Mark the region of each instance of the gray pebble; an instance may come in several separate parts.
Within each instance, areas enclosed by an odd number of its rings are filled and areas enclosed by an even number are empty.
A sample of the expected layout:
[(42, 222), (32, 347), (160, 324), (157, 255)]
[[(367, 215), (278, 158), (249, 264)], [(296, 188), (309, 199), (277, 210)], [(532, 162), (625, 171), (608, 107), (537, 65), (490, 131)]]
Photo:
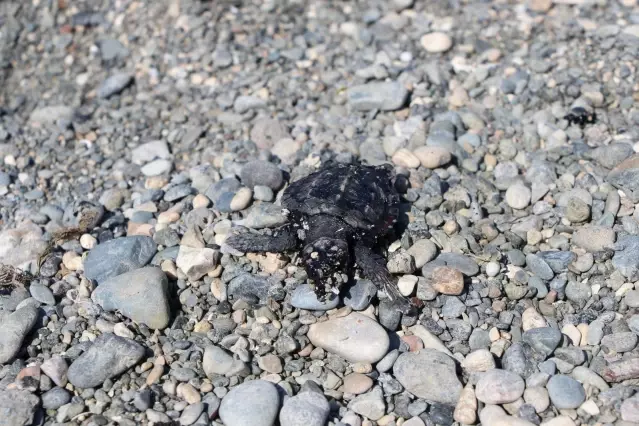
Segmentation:
[(577, 409), (585, 400), (586, 396), (584, 388), (581, 384), (571, 377), (563, 375), (554, 375), (548, 382), (547, 387), (550, 398), (554, 406), (559, 409)]

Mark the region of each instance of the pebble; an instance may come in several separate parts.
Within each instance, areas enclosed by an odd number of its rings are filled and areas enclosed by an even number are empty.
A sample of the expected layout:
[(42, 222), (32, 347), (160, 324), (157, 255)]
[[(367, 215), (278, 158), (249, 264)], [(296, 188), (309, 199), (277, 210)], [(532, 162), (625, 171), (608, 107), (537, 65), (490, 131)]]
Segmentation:
[(144, 324), (153, 329), (163, 329), (168, 326), (170, 319), (168, 280), (164, 272), (159, 267), (146, 267), (135, 270), (104, 280), (93, 293), (91, 297), (93, 301), (107, 311), (119, 311), (125, 316), (140, 324)]
[(485, 271), (486, 271), (486, 275), (490, 277), (494, 277), (498, 275), (501, 269), (500, 265), (496, 262), (490, 262), (486, 264)]
[(286, 400), (280, 412), (279, 419), (281, 426), (324, 426), (328, 419), (330, 408), (329, 403), (324, 396), (320, 393), (312, 391), (303, 391), (298, 394)]
[(373, 82), (348, 88), (347, 93), (348, 102), (354, 110), (365, 111), (376, 109), (384, 111), (391, 111), (399, 109), (405, 105), (409, 92), (401, 83), (392, 81), (394, 82)]
[(141, 360), (145, 353), (144, 347), (132, 340), (109, 333), (104, 333), (97, 337), (89, 349), (72, 362), (68, 370), (67, 375), (69, 382), (76, 387), (84, 389), (96, 387), (102, 384), (105, 380), (119, 375), (135, 365)]
[(545, 358), (549, 357), (559, 345), (563, 336), (560, 331), (551, 327), (538, 327), (540, 328), (535, 328), (525, 331), (522, 336), (522, 341), (527, 343), (538, 352), (544, 355)]
[(157, 246), (152, 238), (144, 236), (133, 236), (112, 239), (96, 246), (93, 250), (90, 251), (84, 262), (84, 271), (87, 278), (97, 281), (99, 284), (107, 279), (145, 266), (150, 261), (157, 251)]
[(38, 408), (40, 404), (40, 399), (36, 396), (25, 390), (11, 389), (13, 390), (0, 390), (0, 413), (2, 413), (2, 419), (0, 424), (11, 426), (30, 425), (39, 423), (41, 419), (38, 415)]
[(41, 394), (42, 407), (47, 410), (55, 410), (68, 403), (71, 401), (71, 394), (65, 389), (61, 387), (55, 387)]
[(377, 294), (377, 288), (370, 280), (358, 279), (353, 286), (347, 289), (344, 295), (344, 304), (356, 311), (361, 311), (366, 309), (370, 304), (372, 300)]
[(24, 339), (35, 325), (38, 318), (38, 309), (31, 303), (19, 308), (14, 312), (4, 317), (0, 316), (0, 365), (13, 360), (19, 352)]
[(615, 253), (612, 259), (613, 266), (625, 277), (630, 281), (634, 281), (639, 280), (639, 236), (633, 235), (624, 235), (615, 243)]
[(583, 386), (577, 381), (571, 377), (563, 375), (555, 375), (550, 378), (547, 385), (547, 389), (551, 400), (554, 406), (559, 409), (576, 409), (585, 401), (586, 395)]
[(437, 248), (435, 244), (431, 240), (427, 239), (421, 239), (414, 242), (414, 244), (406, 251), (413, 257), (416, 268), (422, 268), (425, 264), (429, 262), (435, 258), (437, 254)]
[(131, 151), (131, 160), (134, 164), (141, 165), (157, 159), (163, 159), (167, 160), (171, 158), (171, 154), (167, 143), (161, 140), (155, 140), (139, 145)]
[(527, 387), (524, 392), (523, 396), (526, 403), (532, 405), (537, 413), (541, 413), (547, 409), (550, 403), (548, 392), (544, 387), (536, 386), (538, 387)]
[(105, 80), (104, 80), (97, 90), (97, 96), (100, 98), (108, 98), (121, 92), (130, 84), (133, 82), (133, 74), (124, 72), (113, 74)]
[(194, 282), (199, 280), (205, 275), (214, 270), (217, 266), (219, 261), (220, 255), (219, 251), (215, 249), (206, 247), (198, 248), (181, 245), (175, 262), (176, 266), (185, 274), (190, 281)]
[(339, 297), (333, 296), (324, 301), (319, 301), (312, 285), (308, 284), (303, 284), (294, 289), (291, 295), (291, 305), (300, 309), (324, 311), (336, 308), (339, 303)]
[(622, 419), (627, 422), (639, 423), (639, 394), (634, 396), (625, 400), (621, 405), (620, 410)]
[(205, 404), (201, 402), (196, 402), (198, 403), (193, 403), (186, 407), (182, 412), (180, 416), (179, 421), (180, 425), (187, 426), (191, 425), (196, 422), (204, 410), (205, 408)]
[(428, 169), (436, 169), (450, 163), (452, 157), (450, 152), (446, 148), (435, 146), (423, 146), (414, 150), (413, 153), (420, 162), (422, 166)]
[(620, 353), (632, 351), (636, 347), (638, 339), (637, 335), (635, 333), (628, 331), (630, 332), (620, 332), (609, 334), (605, 336), (601, 339), (601, 345), (606, 347), (612, 351)]
[(276, 190), (280, 189), (284, 182), (282, 172), (275, 164), (266, 161), (256, 160), (247, 163), (243, 166), (240, 172), (240, 176), (243, 184), (252, 189), (257, 185), (269, 187), (272, 190)]
[(328, 321), (312, 324), (307, 335), (312, 344), (351, 362), (362, 362), (375, 363), (384, 357), (388, 351), (390, 343), (388, 335), (381, 325), (368, 317), (359, 313), (353, 312), (344, 317), (329, 319)]
[(433, 32), (423, 35), (420, 40), (420, 43), (425, 50), (430, 53), (442, 53), (447, 51), (451, 49), (453, 42), (452, 38), (448, 35), (444, 33), (440, 32)]
[(400, 355), (393, 366), (393, 372), (395, 377), (407, 391), (420, 398), (451, 405), (456, 404), (463, 387), (456, 374), (455, 363), (451, 357), (435, 349), (425, 348), (416, 353), (408, 352)]
[(67, 377), (68, 367), (67, 363), (63, 357), (55, 355), (43, 362), (40, 367), (42, 372), (48, 376), (56, 385), (62, 387), (66, 386), (68, 381)]
[(202, 364), (205, 375), (210, 378), (216, 375), (231, 375), (236, 374), (244, 368), (244, 364), (241, 360), (234, 358), (234, 356), (218, 346), (208, 345), (205, 349), (202, 359)]
[(490, 370), (496, 368), (496, 364), (493, 355), (489, 350), (485, 349), (478, 349), (468, 354), (461, 363), (461, 366), (466, 370), (470, 372), (482, 372)]
[(357, 373), (352, 373), (344, 377), (343, 382), (342, 388), (343, 392), (352, 394), (356, 395), (361, 394), (366, 392), (373, 387), (373, 380), (369, 377), (363, 374)]
[(445, 266), (437, 267), (431, 272), (432, 286), (434, 289), (443, 294), (450, 295), (458, 295), (462, 293), (464, 288), (464, 278), (461, 272), (451, 267)]
[(482, 426), (534, 426), (534, 423), (518, 417), (508, 415), (502, 408), (496, 405), (487, 405), (480, 411), (479, 418)]
[(243, 383), (233, 388), (225, 395), (220, 404), (219, 413), (220, 418), (226, 426), (243, 426), (247, 425), (260, 426), (272, 426), (275, 422), (278, 415), (280, 404), (280, 398), (277, 390), (274, 384), (263, 380), (251, 380)]
[(383, 398), (383, 392), (380, 387), (376, 387), (368, 393), (357, 396), (348, 404), (348, 408), (354, 412), (361, 415), (370, 420), (375, 421), (379, 420), (385, 415), (386, 405)]
[(519, 210), (524, 209), (529, 205), (531, 200), (532, 194), (530, 189), (524, 185), (520, 183), (514, 183), (508, 187), (505, 195), (505, 199), (507, 203), (511, 208)]
[(603, 250), (608, 247), (611, 247), (615, 240), (616, 235), (614, 230), (605, 227), (594, 225), (587, 225), (580, 228), (573, 234), (572, 239), (573, 244), (590, 252), (598, 252)]
[(530, 307), (525, 310), (522, 315), (522, 327), (524, 331), (527, 331), (536, 328), (546, 327), (548, 325), (545, 319), (540, 313), (536, 311), (534, 307)]
[(30, 284), (29, 289), (31, 296), (38, 301), (43, 304), (52, 306), (56, 304), (55, 298), (51, 290), (47, 287), (39, 283), (34, 282)]
[(526, 262), (528, 267), (535, 275), (544, 280), (551, 280), (554, 276), (554, 272), (546, 262), (540, 257), (534, 254), (527, 254), (526, 257)]
[(525, 386), (524, 380), (517, 374), (509, 371), (498, 369), (493, 369), (482, 373), (476, 386), (476, 395), (477, 399), (487, 404), (501, 404), (514, 402), (522, 396), (524, 392)]

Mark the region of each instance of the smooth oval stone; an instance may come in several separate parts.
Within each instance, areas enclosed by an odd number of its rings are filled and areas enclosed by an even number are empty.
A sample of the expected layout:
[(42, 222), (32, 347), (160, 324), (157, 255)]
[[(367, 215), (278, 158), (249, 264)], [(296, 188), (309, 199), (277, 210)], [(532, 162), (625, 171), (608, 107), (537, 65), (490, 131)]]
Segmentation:
[(153, 329), (163, 329), (168, 326), (170, 318), (170, 312), (168, 288), (168, 280), (164, 272), (159, 267), (143, 267), (108, 279), (99, 285), (91, 296), (92, 300), (107, 311), (119, 311), (127, 317), (138, 323), (142, 323)]
[(141, 236), (114, 238), (113, 239), (98, 245), (90, 251), (84, 263), (85, 276), (90, 279), (97, 281), (99, 284), (107, 279), (145, 266), (153, 257), (157, 250), (157, 246), (151, 237)]
[(515, 401), (522, 396), (525, 388), (525, 381), (517, 374), (509, 371), (497, 369), (493, 369), (485, 372), (480, 377), (476, 389), (476, 398), (487, 404), (500, 404), (509, 403)]
[(34, 326), (38, 317), (38, 308), (31, 304), (29, 304), (18, 309), (14, 312), (10, 314), (0, 321), (0, 364), (3, 364), (13, 359), (19, 352), (24, 339)]
[(452, 405), (456, 404), (462, 390), (462, 386), (456, 374), (456, 368), (454, 360), (444, 353), (434, 349), (425, 348), (415, 353), (409, 352), (401, 354), (393, 366), (393, 371), (396, 379), (410, 392), (416, 396), (428, 400)]
[(563, 375), (555, 375), (550, 378), (547, 385), (547, 389), (551, 400), (554, 406), (559, 409), (574, 409), (580, 406), (585, 401), (586, 395), (583, 386), (577, 381), (571, 377)]
[(317, 296), (311, 285), (307, 284), (303, 284), (294, 289), (291, 295), (291, 305), (299, 309), (312, 310), (317, 310), (326, 311), (337, 307), (340, 298), (335, 295), (324, 301), (318, 300)]
[(219, 410), (220, 417), (226, 426), (243, 426), (247, 425), (258, 426), (272, 426), (276, 421), (279, 409), (280, 399), (278, 392), (274, 384), (263, 380), (254, 380), (245, 382), (238, 386), (231, 389), (229, 393), (223, 398)]
[(144, 355), (145, 351), (144, 347), (132, 340), (109, 333), (104, 333), (97, 337), (89, 349), (74, 361), (69, 368), (67, 375), (69, 382), (79, 388), (92, 388), (101, 385), (105, 380), (119, 375), (138, 363)]
[(522, 340), (528, 343), (532, 348), (541, 353), (546, 357), (550, 356), (558, 346), (562, 338), (562, 333), (557, 329), (549, 327), (541, 327), (539, 328), (535, 328), (525, 331), (522, 336)]
[(327, 321), (311, 325), (308, 334), (308, 338), (316, 347), (320, 347), (351, 362), (361, 362), (374, 363), (382, 359), (387, 352), (390, 344), (389, 336), (382, 326), (367, 316), (353, 312), (345, 317), (331, 319)]
[(327, 422), (330, 410), (329, 404), (325, 397), (319, 393), (310, 391), (306, 391), (287, 399), (280, 413), (279, 418), (281, 426), (324, 426)]

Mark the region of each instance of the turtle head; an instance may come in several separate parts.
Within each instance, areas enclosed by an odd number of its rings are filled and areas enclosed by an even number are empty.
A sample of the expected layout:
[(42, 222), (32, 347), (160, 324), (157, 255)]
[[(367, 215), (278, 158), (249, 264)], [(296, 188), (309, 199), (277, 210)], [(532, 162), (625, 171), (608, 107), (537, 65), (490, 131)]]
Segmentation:
[(348, 244), (345, 240), (322, 237), (305, 246), (302, 253), (302, 260), (309, 279), (313, 282), (315, 292), (319, 300), (324, 300), (329, 298), (333, 294), (337, 295), (342, 285), (349, 280), (345, 272), (350, 262), (350, 257)]

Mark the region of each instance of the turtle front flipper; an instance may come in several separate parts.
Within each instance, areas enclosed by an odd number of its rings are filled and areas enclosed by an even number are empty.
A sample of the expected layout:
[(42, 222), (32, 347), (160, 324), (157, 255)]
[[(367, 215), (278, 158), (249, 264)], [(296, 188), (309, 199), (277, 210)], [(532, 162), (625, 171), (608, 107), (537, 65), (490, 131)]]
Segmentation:
[(284, 225), (273, 232), (273, 235), (265, 235), (249, 232), (237, 232), (232, 234), (225, 240), (224, 244), (240, 252), (266, 252), (279, 253), (294, 249), (298, 246), (298, 241), (295, 233), (290, 225)]
[(397, 285), (397, 282), (385, 266), (384, 258), (373, 252), (369, 247), (359, 242), (354, 248), (356, 262), (362, 270), (367, 278), (371, 280), (377, 287), (381, 289), (397, 308), (403, 313), (409, 315), (413, 315), (417, 313), (417, 307), (401, 294)]

